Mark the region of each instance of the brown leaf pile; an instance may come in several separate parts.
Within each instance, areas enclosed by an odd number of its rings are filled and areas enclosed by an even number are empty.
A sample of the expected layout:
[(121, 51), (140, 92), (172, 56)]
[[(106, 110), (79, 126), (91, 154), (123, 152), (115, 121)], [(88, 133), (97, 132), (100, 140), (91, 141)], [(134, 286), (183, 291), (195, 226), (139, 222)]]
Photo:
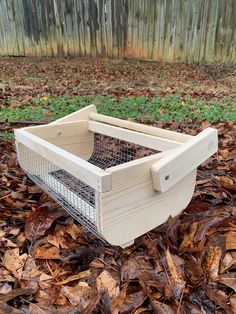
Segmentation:
[(194, 99), (205, 100), (236, 96), (236, 66), (223, 66), (198, 65), (132, 61), (89, 58), (49, 58), (45, 59), (23, 58), (1, 58), (0, 63), (0, 106), (23, 107), (31, 102), (31, 99), (40, 95), (69, 95), (73, 96), (77, 95), (81, 96), (101, 94), (102, 95), (112, 95), (117, 98), (128, 96), (165, 97), (166, 95), (180, 93), (182, 97), (189, 96)]
[[(137, 239), (134, 245), (124, 250), (103, 244), (65, 213), (46, 195), (28, 180), (17, 164), (12, 142), (0, 142), (0, 255), (1, 259), (0, 270), (0, 313), (122, 313), (158, 313), (162, 314), (183, 313), (236, 313), (236, 210), (235, 203), (236, 171), (236, 149), (235, 145), (236, 133), (236, 125), (232, 123), (217, 124), (220, 138), (218, 154), (206, 162), (199, 168), (196, 189), (193, 200), (184, 212), (177, 217), (170, 218), (166, 223)], [(208, 126), (205, 124), (192, 126), (175, 123), (161, 126), (193, 134)]]

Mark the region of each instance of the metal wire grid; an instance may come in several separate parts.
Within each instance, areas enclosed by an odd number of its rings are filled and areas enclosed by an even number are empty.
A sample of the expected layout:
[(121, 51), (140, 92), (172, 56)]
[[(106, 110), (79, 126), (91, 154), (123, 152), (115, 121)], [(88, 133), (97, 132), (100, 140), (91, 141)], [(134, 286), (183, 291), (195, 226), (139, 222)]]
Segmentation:
[(64, 170), (60, 168), (45, 158), (30, 149), (23, 144), (16, 142), (17, 153), (20, 166), (26, 172), (30, 179), (49, 195), (72, 216), (91, 231), (101, 238), (100, 233), (99, 222), (97, 218), (97, 214), (96, 199), (98, 192), (91, 187)]
[[(16, 142), (17, 154), (20, 165), (32, 181), (39, 186), (70, 214), (72, 216), (91, 231), (97, 235), (101, 239), (98, 217), (98, 207), (95, 200), (98, 198), (98, 192), (90, 186), (81, 181), (77, 178), (30, 149), (23, 144)], [(119, 140), (111, 137), (98, 134), (95, 134), (94, 149), (92, 154), (88, 161), (93, 164), (104, 170), (110, 167), (128, 162), (137, 159), (157, 153), (158, 151), (141, 146), (132, 144), (126, 141)]]
[(122, 140), (119, 140), (115, 138), (95, 133), (94, 136), (94, 149), (92, 154), (88, 161), (89, 162), (104, 170), (113, 166), (119, 165), (134, 160), (157, 153), (159, 151), (151, 149)]

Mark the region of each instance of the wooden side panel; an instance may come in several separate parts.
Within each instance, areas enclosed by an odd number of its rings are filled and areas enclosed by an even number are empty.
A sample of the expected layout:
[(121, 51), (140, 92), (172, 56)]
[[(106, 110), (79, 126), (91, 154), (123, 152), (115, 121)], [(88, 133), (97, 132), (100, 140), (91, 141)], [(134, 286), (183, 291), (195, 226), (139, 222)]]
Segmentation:
[(80, 121), (76, 122), (72, 122), (53, 124), (31, 127), (25, 129), (32, 134), (37, 136), (44, 140), (61, 148), (68, 152), (69, 152), (77, 156), (86, 160), (90, 157), (93, 151), (94, 145), (94, 137), (93, 133), (88, 131), (88, 121)]
[(149, 160), (141, 160), (132, 166), (128, 165), (119, 166), (109, 169), (112, 176), (112, 190), (108, 192), (100, 194), (99, 202), (102, 233), (105, 239), (110, 243), (116, 245), (121, 245), (130, 241), (158, 226), (167, 220), (170, 215), (174, 216), (181, 212), (187, 205), (190, 201), (194, 191), (196, 176), (196, 169), (190, 173), (174, 186), (167, 193), (161, 193), (154, 190), (153, 186), (151, 173), (150, 169), (153, 163), (163, 156), (161, 152), (160, 156), (156, 155)]
[(89, 105), (82, 109), (78, 110), (77, 111), (63, 117), (59, 119), (58, 119), (51, 123), (51, 124), (60, 123), (71, 122), (75, 122), (79, 120), (89, 120), (89, 114), (91, 113), (95, 113), (97, 112), (96, 107), (95, 105)]

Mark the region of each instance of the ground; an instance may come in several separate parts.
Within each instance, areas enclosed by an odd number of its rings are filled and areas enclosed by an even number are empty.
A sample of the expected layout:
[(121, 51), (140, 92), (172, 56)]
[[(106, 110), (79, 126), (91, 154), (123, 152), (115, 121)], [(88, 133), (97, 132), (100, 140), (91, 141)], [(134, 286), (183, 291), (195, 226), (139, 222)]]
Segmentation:
[[(235, 145), (236, 131), (236, 66), (193, 65), (97, 59), (44, 59), (8, 58), (0, 60), (0, 175), (0, 254), (2, 261), (0, 268), (0, 313), (172, 313), (236, 313), (236, 209), (235, 205), (236, 177)], [(198, 176), (194, 197), (185, 211), (179, 216), (170, 218), (166, 223), (137, 239), (134, 245), (124, 250), (103, 243), (68, 216), (45, 194), (31, 182), (17, 164), (12, 137), (12, 128), (25, 125), (46, 123), (91, 103), (96, 103), (99, 112), (113, 116), (159, 126), (194, 135), (209, 125), (216, 127), (219, 133), (219, 152), (198, 168)]]

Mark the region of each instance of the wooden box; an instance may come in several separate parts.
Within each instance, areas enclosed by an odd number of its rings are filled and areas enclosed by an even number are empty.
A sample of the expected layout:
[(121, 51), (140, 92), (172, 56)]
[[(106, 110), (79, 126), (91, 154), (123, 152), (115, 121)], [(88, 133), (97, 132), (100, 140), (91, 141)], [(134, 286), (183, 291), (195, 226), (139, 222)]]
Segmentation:
[(134, 239), (156, 227), (166, 221), (170, 215), (174, 216), (178, 214), (187, 206), (191, 199), (194, 191), (196, 178), (196, 170), (199, 165), (217, 151), (217, 131), (212, 128), (207, 128), (195, 137), (171, 131), (97, 114), (95, 105), (92, 105), (47, 125), (23, 128), (15, 130), (15, 135), (18, 159), (21, 166), (31, 179), (52, 197), (74, 217), (98, 236), (113, 245), (118, 245), (124, 247), (133, 243)]

